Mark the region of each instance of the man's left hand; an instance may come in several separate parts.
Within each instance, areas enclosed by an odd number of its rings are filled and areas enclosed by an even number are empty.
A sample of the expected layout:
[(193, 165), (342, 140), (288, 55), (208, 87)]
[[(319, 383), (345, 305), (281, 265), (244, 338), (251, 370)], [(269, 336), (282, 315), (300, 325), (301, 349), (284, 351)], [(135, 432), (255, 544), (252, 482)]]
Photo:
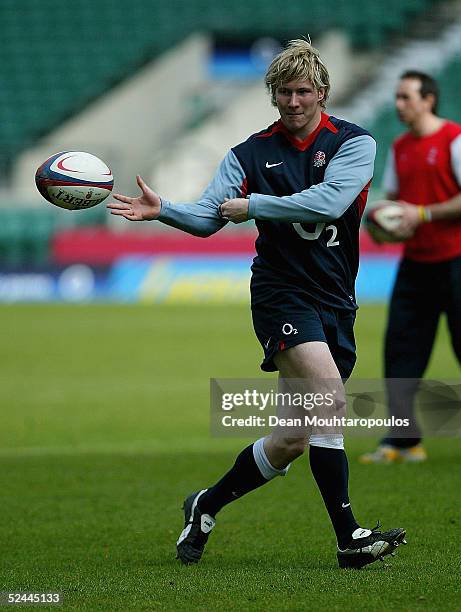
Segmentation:
[(226, 219), (234, 223), (240, 223), (244, 222), (248, 220), (248, 216), (249, 200), (244, 198), (236, 198), (232, 199), (226, 199), (220, 206), (221, 216)]

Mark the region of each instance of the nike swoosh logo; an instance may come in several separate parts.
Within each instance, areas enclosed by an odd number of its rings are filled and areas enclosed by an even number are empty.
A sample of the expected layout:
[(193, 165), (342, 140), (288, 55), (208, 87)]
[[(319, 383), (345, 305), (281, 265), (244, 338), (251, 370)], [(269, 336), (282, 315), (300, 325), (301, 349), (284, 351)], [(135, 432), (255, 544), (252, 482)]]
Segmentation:
[(266, 168), (268, 168), (268, 169), (273, 167), (278, 166), (284, 163), (283, 161), (280, 162), (272, 164), (269, 164), (269, 162), (266, 162)]
[(342, 504), (342, 508), (346, 508), (350, 506), (350, 503), (344, 504), (343, 502)]
[(267, 341), (264, 346), (267, 350), (268, 348), (270, 343), (271, 337), (267, 340)]
[(57, 168), (68, 172), (79, 173), (83, 173), (80, 171), (68, 168), (65, 167), (64, 164), (65, 161), (75, 156), (69, 156), (61, 160), (57, 163)]

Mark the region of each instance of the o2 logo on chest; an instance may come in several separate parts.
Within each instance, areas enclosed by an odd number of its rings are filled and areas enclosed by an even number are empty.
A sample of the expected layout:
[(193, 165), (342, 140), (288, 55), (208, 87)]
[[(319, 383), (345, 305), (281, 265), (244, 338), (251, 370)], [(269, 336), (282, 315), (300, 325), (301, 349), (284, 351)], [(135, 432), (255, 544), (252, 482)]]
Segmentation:
[(304, 229), (301, 223), (292, 223), (295, 230), (302, 239), (312, 241), (318, 239), (323, 231), (332, 233), (330, 235), (326, 245), (328, 247), (333, 247), (339, 245), (339, 240), (336, 240), (337, 236), (338, 230), (336, 226), (332, 224), (327, 226), (325, 223), (317, 223), (313, 232), (309, 232)]

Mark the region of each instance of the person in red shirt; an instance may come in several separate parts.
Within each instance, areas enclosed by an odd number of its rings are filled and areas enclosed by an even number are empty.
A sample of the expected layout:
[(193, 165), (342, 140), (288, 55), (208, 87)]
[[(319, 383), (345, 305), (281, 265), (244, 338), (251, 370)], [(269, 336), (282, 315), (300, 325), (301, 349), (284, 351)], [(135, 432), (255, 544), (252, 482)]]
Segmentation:
[(397, 90), (395, 105), (400, 120), (408, 127), (408, 131), (395, 140), (389, 152), (384, 175), (383, 186), (389, 200), (398, 200), (404, 209), (401, 224), (395, 231), (397, 237), (404, 241), (404, 252), (399, 267), (390, 304), (385, 342), (385, 373), (389, 412), (397, 418), (409, 418), (410, 428), (390, 429), (388, 436), (382, 440), (376, 451), (360, 456), (361, 463), (423, 461), (428, 457), (421, 443), (421, 433), (414, 416), (414, 398), (431, 356), (439, 320), (442, 313), (446, 314), (453, 348), (457, 358), (461, 363), (461, 125), (437, 116), (439, 92), (436, 81), (429, 75), (416, 71), (408, 71), (401, 75)]

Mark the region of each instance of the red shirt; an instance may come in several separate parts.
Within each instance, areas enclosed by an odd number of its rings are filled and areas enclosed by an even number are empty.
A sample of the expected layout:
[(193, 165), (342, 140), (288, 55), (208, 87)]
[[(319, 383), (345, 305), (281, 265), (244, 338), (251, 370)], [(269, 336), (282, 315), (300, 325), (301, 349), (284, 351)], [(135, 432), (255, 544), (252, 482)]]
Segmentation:
[[(405, 133), (394, 142), (391, 157), (386, 170), (385, 189), (397, 194), (397, 199), (422, 206), (445, 202), (460, 193), (461, 166), (458, 169), (459, 159), (453, 160), (455, 152), (460, 150), (461, 140), (461, 125), (446, 120), (441, 128), (431, 135), (418, 137), (410, 133)], [(456, 220), (442, 220), (421, 224), (416, 230), (415, 235), (404, 243), (404, 256), (416, 261), (433, 262), (448, 260), (461, 255), (461, 219)]]

